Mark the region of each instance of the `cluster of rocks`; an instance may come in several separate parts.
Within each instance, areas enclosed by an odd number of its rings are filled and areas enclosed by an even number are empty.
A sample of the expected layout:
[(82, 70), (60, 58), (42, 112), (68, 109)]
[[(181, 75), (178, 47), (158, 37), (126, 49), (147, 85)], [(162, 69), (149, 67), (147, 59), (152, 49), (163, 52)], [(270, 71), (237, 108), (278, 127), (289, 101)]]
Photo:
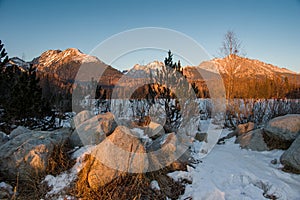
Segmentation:
[(175, 133), (165, 133), (164, 128), (159, 124), (151, 122), (143, 126), (125, 120), (116, 122), (112, 113), (99, 114), (95, 116), (89, 111), (82, 111), (74, 117), (71, 123), (71, 128), (64, 128), (53, 131), (41, 131), (31, 130), (20, 126), (7, 135), (0, 131), (0, 176), (4, 180), (28, 180), (35, 176), (46, 173), (49, 159), (55, 149), (55, 145), (60, 145), (65, 143), (69, 144), (71, 148), (80, 147), (86, 145), (94, 145), (93, 150), (87, 155), (82, 172), (86, 175), (79, 177), (88, 182), (89, 186), (95, 189), (110, 182), (115, 178), (123, 175), (127, 173), (140, 173), (159, 169), (168, 165), (172, 166), (174, 170), (185, 169), (190, 156), (188, 151), (178, 151), (177, 145), (180, 141)]
[(125, 119), (115, 122), (114, 117), (111, 113), (107, 113), (94, 116), (87, 111), (83, 111), (74, 118), (75, 131), (71, 134), (70, 141), (73, 146), (91, 145), (95, 145), (91, 153), (87, 156), (86, 163), (79, 176), (82, 181), (86, 181), (90, 187), (96, 190), (99, 186), (103, 186), (110, 182), (115, 178), (131, 173), (140, 173), (157, 170), (162, 168), (168, 166), (174, 170), (185, 170), (190, 157), (189, 152), (178, 148), (178, 144), (181, 142), (176, 133), (166, 133), (162, 125), (154, 122), (146, 123), (143, 127), (139, 124)]
[(245, 124), (240, 124), (234, 132), (230, 133), (230, 136), (236, 136), (236, 143), (240, 144), (241, 148), (250, 149), (254, 151), (266, 151), (275, 149), (279, 149), (286, 150), (280, 158), (280, 162), (284, 165), (284, 168), (294, 172), (300, 172), (300, 114), (290, 114), (283, 116), (277, 117), (271, 120), (266, 124), (264, 128), (256, 129), (252, 122)]

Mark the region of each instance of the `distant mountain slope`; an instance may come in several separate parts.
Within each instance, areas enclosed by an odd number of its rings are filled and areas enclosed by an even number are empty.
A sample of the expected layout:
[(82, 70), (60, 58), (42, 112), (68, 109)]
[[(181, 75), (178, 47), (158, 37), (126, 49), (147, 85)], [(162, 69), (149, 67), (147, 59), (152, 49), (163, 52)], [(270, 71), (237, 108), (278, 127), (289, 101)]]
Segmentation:
[(234, 55), (230, 55), (224, 58), (219, 58), (208, 61), (203, 62), (196, 68), (198, 69), (205, 70), (213, 72), (219, 72), (221, 75), (227, 92), (227, 96), (236, 97), (254, 97), (261, 98), (284, 97), (289, 92), (293, 90), (297, 90), (300, 86), (300, 74), (289, 70), (284, 68), (280, 68), (276, 66), (259, 61)]
[(28, 70), (30, 66), (30, 62), (27, 62), (17, 57), (13, 57), (9, 59), (8, 63), (5, 64), (6, 68), (7, 67), (17, 66), (21, 71), (26, 71)]
[[(220, 73), (221, 74), (227, 74), (227, 75), (231, 73), (235, 74), (236, 77), (242, 78), (247, 77), (251, 78), (254, 75), (258, 77), (265, 77), (272, 78), (275, 76), (287, 76), (300, 75), (290, 70), (284, 68), (280, 68), (276, 66), (262, 62), (262, 61), (251, 59), (234, 55), (230, 55), (224, 58), (217, 58), (210, 61), (208, 62), (211, 62), (216, 66)], [(207, 64), (207, 62), (204, 62), (199, 65), (200, 68), (210, 70), (210, 69)]]
[[(70, 80), (74, 80), (76, 75), (78, 71), (81, 66), (86, 64), (91, 66), (106, 67), (106, 69), (101, 78), (102, 84), (111, 85), (115, 84), (122, 75), (122, 73), (112, 67), (105, 64), (96, 57), (85, 54), (74, 48), (70, 48), (63, 51), (59, 50), (49, 50), (43, 53), (39, 57), (35, 58), (32, 62), (37, 69), (38, 73), (49, 74), (53, 75), (59, 79), (63, 81)], [(98, 77), (93, 77), (96, 79)]]
[[(202, 62), (199, 66), (187, 66), (183, 68), (183, 74), (187, 79), (189, 83), (193, 83), (199, 88), (199, 97), (207, 97), (209, 92), (208, 85), (214, 85), (222, 83), (219, 79), (223, 79), (223, 83), (226, 89), (226, 95), (232, 97), (240, 98), (244, 97), (251, 98), (273, 98), (286, 97), (285, 95), (292, 91), (299, 90), (300, 84), (300, 74), (292, 71), (259, 61), (234, 55), (229, 56), (224, 58), (220, 58)], [(151, 70), (153, 76), (157, 70), (161, 70), (164, 64), (161, 62), (155, 61), (145, 65), (136, 65), (128, 71), (127, 77), (133, 77), (127, 81), (128, 84), (137, 83), (142, 83), (144, 78), (149, 78)]]

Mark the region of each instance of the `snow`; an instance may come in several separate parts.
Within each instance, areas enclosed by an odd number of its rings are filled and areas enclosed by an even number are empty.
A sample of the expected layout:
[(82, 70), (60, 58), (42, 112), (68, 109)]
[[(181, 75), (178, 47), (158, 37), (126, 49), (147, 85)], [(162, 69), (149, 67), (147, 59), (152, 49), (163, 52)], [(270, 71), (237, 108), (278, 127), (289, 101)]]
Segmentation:
[[(257, 152), (241, 149), (238, 144), (234, 144), (234, 137), (223, 145), (216, 145), (210, 153), (205, 157), (201, 158), (201, 162), (197, 165), (195, 169), (189, 168), (187, 172), (174, 172), (168, 175), (177, 180), (192, 179), (192, 184), (186, 186), (185, 192), (181, 197), (181, 199), (187, 199), (192, 198), (193, 200), (208, 199), (243, 199), (247, 200), (254, 199), (268, 199), (267, 196), (275, 196), (281, 200), (291, 199), (293, 200), (300, 199), (300, 175), (286, 173), (280, 170), (282, 166), (279, 164), (274, 165), (269, 162), (274, 159), (278, 160), (283, 152), (282, 150), (277, 150), (262, 152)], [(196, 158), (200, 158), (197, 152), (202, 145), (198, 142), (194, 142), (194, 149), (196, 152)]]
[[(219, 125), (213, 123), (214, 120), (198, 120), (194, 126), (200, 124), (201, 132), (208, 132), (208, 143), (205, 142), (193, 141), (191, 149), (193, 158), (200, 162), (193, 167), (187, 166), (187, 171), (177, 171), (167, 174), (176, 181), (192, 184), (186, 184), (185, 192), (179, 199), (207, 200), (205, 199), (218, 200), (227, 199), (229, 200), (234, 199), (253, 200), (268, 199), (275, 197), (280, 200), (300, 200), (300, 175), (286, 173), (281, 170), (282, 166), (279, 161), (277, 164), (270, 164), (275, 158), (278, 162), (283, 150), (277, 150), (258, 152), (242, 149), (238, 145), (234, 143), (235, 138), (228, 139), (224, 145), (215, 145), (218, 138), (226, 135), (231, 131), (224, 129)], [(59, 194), (61, 199), (72, 197), (64, 196), (64, 192), (71, 182), (76, 181), (77, 173), (83, 168), (82, 163), (85, 154), (91, 153), (94, 146), (86, 146), (81, 148), (77, 148), (73, 150), (72, 158), (78, 159), (76, 164), (68, 171), (62, 173), (55, 177), (51, 175), (46, 176), (45, 180), (51, 188), (46, 197), (51, 199), (51, 196)], [(149, 140), (142, 129), (134, 128), (132, 130), (136, 135), (143, 140)], [(154, 179), (149, 186), (154, 190), (160, 190), (160, 186)], [(126, 116), (132, 113), (123, 113)]]
[(152, 182), (151, 180), (150, 187), (152, 190), (156, 190), (159, 191), (160, 189), (158, 182), (155, 180), (153, 180)]

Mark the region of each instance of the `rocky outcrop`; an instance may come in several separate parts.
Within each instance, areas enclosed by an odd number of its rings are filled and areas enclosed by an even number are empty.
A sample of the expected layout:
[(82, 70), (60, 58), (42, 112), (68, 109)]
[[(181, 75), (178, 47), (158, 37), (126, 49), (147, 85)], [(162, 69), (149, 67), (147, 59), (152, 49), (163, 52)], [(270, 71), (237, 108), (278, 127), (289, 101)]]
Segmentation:
[(298, 137), (292, 144), (289, 148), (289, 149), (284, 152), (280, 159), (280, 162), (284, 165), (284, 169), (288, 169), (287, 170), (300, 173), (300, 138), (298, 135)]
[(265, 142), (263, 136), (263, 130), (261, 129), (256, 129), (238, 136), (235, 142), (235, 143), (239, 143), (241, 148), (248, 149), (250, 149), (254, 151), (264, 151), (268, 150), (267, 144)]
[(129, 173), (140, 173), (145, 172), (148, 168), (148, 162), (146, 154), (146, 150), (138, 138), (133, 136), (131, 130), (124, 126), (118, 126), (111, 135), (107, 137), (104, 141), (97, 145), (89, 157), (84, 167), (79, 176), (81, 181), (85, 179), (93, 190), (96, 190), (100, 187), (105, 185), (110, 182), (116, 178)]
[(4, 175), (6, 179), (7, 178), (13, 180), (19, 175), (19, 179), (24, 180), (28, 179), (32, 176), (35, 176), (41, 173), (44, 173), (48, 165), (48, 160), (53, 151), (55, 146), (62, 144), (66, 142), (70, 134), (68, 129), (60, 129), (52, 132), (44, 131), (29, 131), (19, 135), (11, 139), (1, 146), (0, 147), (0, 173)]
[(274, 118), (275, 119), (270, 120), (264, 129), (264, 138), (267, 144), (270, 149), (288, 149), (294, 140), (299, 136), (300, 132), (300, 115), (298, 114), (291, 114), (283, 116)]
[(117, 125), (114, 119), (114, 117), (112, 113), (108, 112), (104, 114), (100, 114), (91, 118), (76, 126), (76, 129), (72, 134), (70, 138), (70, 142), (73, 147), (87, 145), (93, 145), (98, 144), (105, 139), (105, 137), (109, 135), (113, 132)]

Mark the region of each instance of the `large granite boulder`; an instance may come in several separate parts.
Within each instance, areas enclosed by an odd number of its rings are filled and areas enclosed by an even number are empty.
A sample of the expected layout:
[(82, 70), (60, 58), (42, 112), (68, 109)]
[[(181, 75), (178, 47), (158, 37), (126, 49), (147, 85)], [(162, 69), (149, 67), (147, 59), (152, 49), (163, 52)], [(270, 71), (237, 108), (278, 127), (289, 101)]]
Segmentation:
[(190, 153), (192, 153), (188, 150), (188, 146), (185, 145), (184, 139), (181, 138), (173, 132), (172, 133), (166, 134), (159, 137), (147, 146), (146, 150), (147, 150), (149, 162), (149, 171), (154, 171), (158, 170), (167, 166), (169, 166), (171, 170), (185, 170), (191, 156)]
[(20, 135), (31, 131), (31, 130), (28, 129), (22, 126), (18, 126), (17, 128), (12, 131), (9, 135), (10, 139), (12, 139)]
[(238, 136), (235, 142), (235, 143), (239, 143), (241, 148), (246, 149), (250, 149), (254, 151), (264, 151), (269, 150), (266, 143), (265, 142), (263, 136), (263, 130), (261, 129), (256, 129)]
[(12, 138), (4, 144), (0, 146), (0, 173), (5, 176), (5, 178), (13, 180), (15, 179), (19, 173), (19, 179), (29, 179), (33, 175), (37, 175), (45, 172), (48, 164), (48, 160), (50, 157), (56, 145), (64, 144), (68, 139), (70, 133), (69, 129), (61, 129), (54, 131), (29, 131)]
[(288, 149), (289, 147), (295, 139), (299, 136), (300, 132), (300, 114), (290, 114), (288, 115), (282, 116), (274, 118), (275, 119), (270, 120), (264, 129), (264, 137), (267, 144), (270, 149)]
[(106, 139), (96, 146), (87, 159), (84, 167), (79, 174), (79, 181), (87, 181), (90, 187), (94, 190), (109, 183), (116, 178), (129, 173), (139, 173), (146, 172), (148, 168), (148, 161), (145, 148), (137, 137), (133, 136), (131, 130), (124, 126), (118, 126), (111, 135), (106, 138)]
[(75, 115), (71, 121), (71, 128), (73, 128), (74, 129), (85, 121), (86, 121), (94, 116), (92, 112), (88, 110), (84, 110), (80, 112), (76, 115)]
[(87, 145), (96, 145), (98, 144), (105, 139), (105, 137), (111, 134), (117, 126), (117, 124), (114, 119), (114, 115), (112, 113), (108, 112), (106, 113), (97, 115), (85, 121), (76, 127), (70, 138), (70, 142), (73, 147)]
[(297, 138), (288, 149), (289, 150), (286, 150), (280, 158), (281, 163), (283, 164), (285, 169), (300, 173), (300, 136), (297, 137)]

